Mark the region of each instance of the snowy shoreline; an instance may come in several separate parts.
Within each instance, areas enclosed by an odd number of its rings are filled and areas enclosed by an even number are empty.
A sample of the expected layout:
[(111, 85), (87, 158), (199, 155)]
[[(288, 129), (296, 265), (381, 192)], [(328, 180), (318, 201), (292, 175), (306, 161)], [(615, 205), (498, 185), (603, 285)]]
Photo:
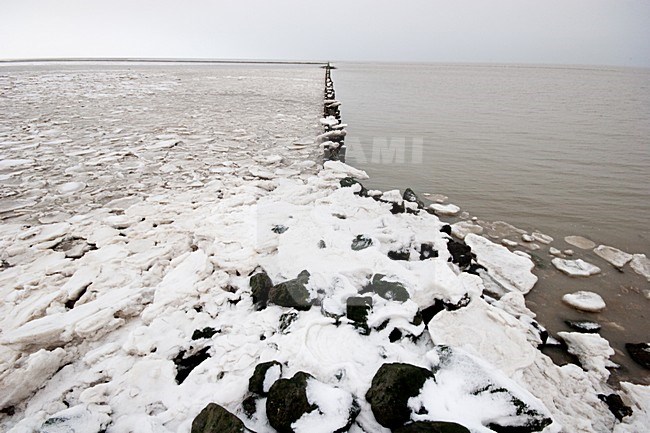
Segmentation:
[[(451, 228), (424, 208), (411, 193), (365, 191), (359, 183), (367, 175), (338, 161), (327, 161), (321, 170), (303, 158), (317, 146), (315, 140), (291, 139), (283, 149), (248, 146), (237, 161), (215, 161), (204, 174), (191, 179), (183, 174), (174, 185), (174, 154), (157, 166), (166, 168), (172, 188), (163, 193), (119, 197), (74, 215), (48, 212), (40, 223), (3, 223), (0, 234), (3, 250), (0, 355), (0, 427), (11, 432), (189, 432), (196, 416), (211, 402), (220, 405), (257, 433), (274, 431), (268, 420), (281, 418), (275, 402), (280, 386), (295, 385), (279, 378), (300, 380), (308, 408), (289, 424), (297, 432), (358, 432), (408, 431), (401, 425), (412, 420), (433, 429), (429, 421), (456, 422), (474, 432), (505, 431), (518, 425), (519, 431), (640, 432), (649, 422), (650, 388), (626, 383), (616, 392), (607, 385), (610, 345), (596, 334), (567, 333), (563, 336), (584, 367), (556, 365), (537, 348), (551, 341), (525, 305), (524, 294), (535, 285), (532, 261), (478, 235), (466, 234), (464, 244), (451, 239)], [(163, 136), (143, 145), (127, 170), (137, 170), (147, 148), (150, 162), (178, 147), (178, 138)], [(38, 163), (20, 155), (8, 155), (9, 178), (26, 175)], [(57, 194), (72, 198), (91, 187), (93, 178), (59, 183)], [(5, 212), (22, 211), (45, 199), (34, 185)], [(617, 393), (634, 412), (618, 420), (601, 397)], [(316, 141), (336, 149), (337, 124), (327, 116), (321, 121), (329, 130)], [(392, 394), (380, 384), (413, 380), (419, 383), (411, 394)], [(258, 77), (244, 76), (231, 81), (243, 91)], [(296, 98), (305, 90), (298, 78), (286, 80)], [(260, 363), (271, 363), (255, 387), (251, 379)], [(269, 131), (238, 133), (243, 144)], [(303, 107), (288, 105), (281, 117), (296, 116)], [(315, 74), (302, 72), (308, 86), (320, 86)], [(294, 131), (312, 120), (297, 117), (291, 119)], [(400, 413), (390, 420), (382, 417), (397, 407)], [(276, 133), (286, 139), (286, 128)], [(106, 154), (95, 163), (106, 164)]]

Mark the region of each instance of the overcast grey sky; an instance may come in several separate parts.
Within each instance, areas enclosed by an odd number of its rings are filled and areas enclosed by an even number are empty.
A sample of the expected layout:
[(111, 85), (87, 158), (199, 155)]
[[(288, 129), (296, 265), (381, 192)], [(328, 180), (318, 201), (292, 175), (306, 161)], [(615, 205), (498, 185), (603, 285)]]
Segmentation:
[(300, 0), (175, 0), (0, 0), (0, 58), (86, 57), (195, 58), (396, 61), (585, 64), (650, 66), (650, 0), (329, 0), (314, 1)]

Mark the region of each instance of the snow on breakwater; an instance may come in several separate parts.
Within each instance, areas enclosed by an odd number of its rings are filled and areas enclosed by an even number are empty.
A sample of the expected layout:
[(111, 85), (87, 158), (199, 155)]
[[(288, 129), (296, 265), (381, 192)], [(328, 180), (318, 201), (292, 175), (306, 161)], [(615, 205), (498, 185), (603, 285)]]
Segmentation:
[[(490, 266), (448, 235), (452, 229), (421, 206), (412, 192), (370, 194), (358, 182), (365, 174), (339, 161), (327, 161), (322, 169), (314, 170), (315, 141), (302, 138), (315, 132), (317, 98), (301, 104), (293, 102), (322, 89), (311, 70), (281, 70), (284, 87), (278, 94), (270, 94), (255, 72), (240, 71), (233, 75), (214, 72), (211, 84), (236, 115), (225, 115), (215, 122), (202, 111), (176, 144), (156, 146), (147, 153), (147, 144), (124, 138), (138, 159), (121, 175), (144, 183), (135, 193), (94, 201), (123, 180), (116, 172), (111, 135), (98, 146), (72, 151), (77, 165), (98, 159), (82, 180), (87, 186), (71, 194), (33, 186), (30, 172), (14, 170), (16, 196), (36, 201), (30, 212), (18, 209), (2, 215), (2, 333), (0, 351), (2, 388), (22, 391), (3, 395), (1, 426), (12, 433), (63, 428), (87, 432), (112, 431), (189, 432), (197, 415), (211, 402), (224, 407), (254, 432), (273, 432), (269, 418), (284, 420), (273, 402), (283, 388), (306, 398), (304, 415), (290, 424), (295, 431), (314, 431), (315, 426), (359, 432), (386, 431), (370, 403), (380, 391), (373, 382), (381, 367), (386, 380), (423, 378), (421, 385), (392, 397), (385, 412), (397, 412), (396, 422), (455, 422), (475, 431), (493, 431), (515, 425), (533, 431), (634, 431), (647, 422), (647, 387), (626, 385), (620, 397), (635, 411), (620, 423), (599, 395), (612, 396), (600, 366), (556, 366), (537, 349), (546, 339), (519, 290), (500, 286)], [(39, 132), (16, 132), (13, 125), (3, 125), (3, 142), (19, 141), (1, 148), (14, 159), (33, 152), (41, 172), (59, 176), (56, 165), (70, 166), (70, 161), (38, 150)], [(191, 93), (204, 79), (174, 85), (171, 72), (149, 79), (136, 73), (129, 76), (145, 85), (165, 80), (175, 95)], [(262, 395), (252, 391), (249, 382), (260, 362), (277, 361), (281, 366), (282, 383), (275, 368), (263, 377)], [(511, 258), (518, 275), (525, 275), (522, 257), (501, 251), (499, 272), (506, 272)], [(226, 137), (209, 143), (222, 151), (206, 152), (204, 139), (225, 122), (229, 127)], [(108, 75), (98, 80), (120, 92), (123, 78)], [(151, 141), (160, 144), (179, 132), (162, 132)], [(263, 269), (271, 286), (253, 283)], [(59, 133), (85, 135), (70, 124)], [(141, 126), (143, 130), (166, 118), (168, 112)], [(243, 99), (250, 85), (260, 94)], [(267, 129), (282, 126), (275, 133), (270, 145)], [(512, 280), (527, 288), (531, 277)], [(266, 309), (258, 302), (267, 287)], [(598, 341), (599, 355), (607, 358), (606, 348)], [(277, 305), (301, 300), (298, 308)], [(475, 408), (476, 416), (467, 417), (467, 407)], [(490, 280), (492, 297), (483, 295)], [(236, 104), (250, 102), (244, 111)], [(142, 96), (137, 85), (132, 96)]]

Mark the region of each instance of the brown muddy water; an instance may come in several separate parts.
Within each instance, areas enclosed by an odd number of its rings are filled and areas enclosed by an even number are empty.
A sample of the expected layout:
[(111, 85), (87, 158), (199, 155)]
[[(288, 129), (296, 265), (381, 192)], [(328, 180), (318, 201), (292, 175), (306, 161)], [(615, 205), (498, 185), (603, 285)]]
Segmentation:
[[(650, 283), (626, 265), (621, 272), (591, 252), (565, 243), (564, 237), (576, 234), (630, 253), (650, 253), (650, 69), (556, 66), (363, 64), (342, 63), (333, 74), (344, 122), (348, 123), (347, 163), (367, 171), (371, 178), (363, 184), (370, 188), (384, 190), (411, 187), (423, 198), (445, 198), (466, 212), (461, 218), (477, 217), (480, 221), (504, 221), (530, 233), (538, 230), (555, 240), (534, 250), (511, 233), (491, 233), (495, 239), (506, 237), (521, 244), (515, 248), (535, 255), (538, 283), (526, 299), (529, 306), (551, 333), (570, 330), (564, 320), (591, 320), (602, 324), (601, 334), (617, 352), (612, 360), (622, 366), (613, 372), (613, 382), (621, 379), (650, 385), (650, 373), (628, 358), (624, 344), (650, 341)], [(570, 278), (553, 268), (549, 247), (575, 250), (574, 256), (599, 266), (603, 273), (587, 278)], [(602, 313), (582, 313), (562, 303), (561, 295), (583, 289), (601, 294), (608, 306)], [(557, 351), (549, 354), (558, 362), (566, 362), (568, 358)]]

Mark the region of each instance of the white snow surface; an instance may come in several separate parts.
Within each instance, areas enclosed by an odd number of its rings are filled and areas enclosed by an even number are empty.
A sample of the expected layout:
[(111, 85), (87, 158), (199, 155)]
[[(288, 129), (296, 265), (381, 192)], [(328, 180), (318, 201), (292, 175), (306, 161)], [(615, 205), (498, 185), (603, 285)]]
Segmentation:
[[(549, 414), (555, 422), (545, 431), (611, 432), (616, 420), (596, 395), (612, 391), (596, 373), (570, 365), (559, 367), (537, 349), (539, 339), (521, 292), (531, 284), (529, 259), (506, 253), (470, 235), (479, 257), (491, 252), (489, 275), (511, 282), (515, 289), (493, 305), (482, 299), (483, 281), (450, 263), (440, 219), (428, 213), (391, 215), (391, 205), (355, 195), (355, 188), (341, 188), (338, 181), (345, 176), (365, 177), (365, 173), (339, 162), (315, 166), (319, 151), (314, 139), (321, 131), (322, 69), (311, 67), (214, 67), (198, 70), (179, 68), (46, 69), (0, 70), (0, 87), (12, 98), (0, 98), (0, 149), (6, 162), (2, 170), (13, 174), (3, 184), (12, 194), (0, 200), (0, 409), (14, 408), (0, 413), (0, 432), (33, 433), (49, 426), (57, 431), (98, 432), (189, 433), (193, 418), (211, 401), (224, 406), (257, 433), (272, 433), (261, 400), (254, 418), (245, 416), (241, 403), (248, 393), (248, 381), (258, 362), (281, 361), (284, 378), (305, 370), (319, 382), (309, 385), (324, 425), (340, 425), (342, 407), (354, 396), (362, 409), (351, 432), (382, 431), (364, 397), (377, 370), (385, 362), (405, 362), (431, 369), (430, 354), (439, 343), (458, 349), (491, 366), (492, 376), (521, 391), (522, 400)], [(276, 284), (296, 277), (304, 269), (311, 274), (307, 288), (322, 304), (300, 313), (286, 329), (280, 330), (281, 317), (292, 310), (274, 305), (259, 311), (253, 305), (248, 276), (262, 267)], [(374, 294), (370, 325), (389, 324), (364, 336), (343, 318), (339, 324), (332, 315), (344, 315), (347, 297), (354, 296), (378, 273), (405, 286), (411, 300), (399, 304)], [(647, 387), (628, 386), (621, 394), (638, 408), (627, 429), (620, 423), (616, 431), (629, 432), (647, 419)], [(467, 307), (438, 313), (428, 325), (412, 323), (417, 310), (431, 305), (437, 299), (454, 303), (469, 298)], [(205, 348), (210, 357), (194, 368), (179, 386), (173, 358)], [(409, 250), (413, 259), (422, 243), (431, 244), (440, 256), (422, 261), (397, 261), (387, 258), (388, 251)], [(349, 245), (360, 234), (374, 241), (368, 248), (355, 252)], [(396, 328), (421, 338), (389, 342), (389, 334)], [(210, 327), (219, 331), (210, 339), (192, 340), (193, 331)], [(463, 374), (448, 377), (448, 388), (461, 391), (466, 387)], [(67, 242), (89, 247), (79, 257), (68, 256)], [(301, 421), (320, 429), (309, 416)], [(63, 195), (56, 186), (70, 184)], [(485, 401), (486, 411), (498, 403)], [(280, 371), (267, 374), (270, 383)]]

